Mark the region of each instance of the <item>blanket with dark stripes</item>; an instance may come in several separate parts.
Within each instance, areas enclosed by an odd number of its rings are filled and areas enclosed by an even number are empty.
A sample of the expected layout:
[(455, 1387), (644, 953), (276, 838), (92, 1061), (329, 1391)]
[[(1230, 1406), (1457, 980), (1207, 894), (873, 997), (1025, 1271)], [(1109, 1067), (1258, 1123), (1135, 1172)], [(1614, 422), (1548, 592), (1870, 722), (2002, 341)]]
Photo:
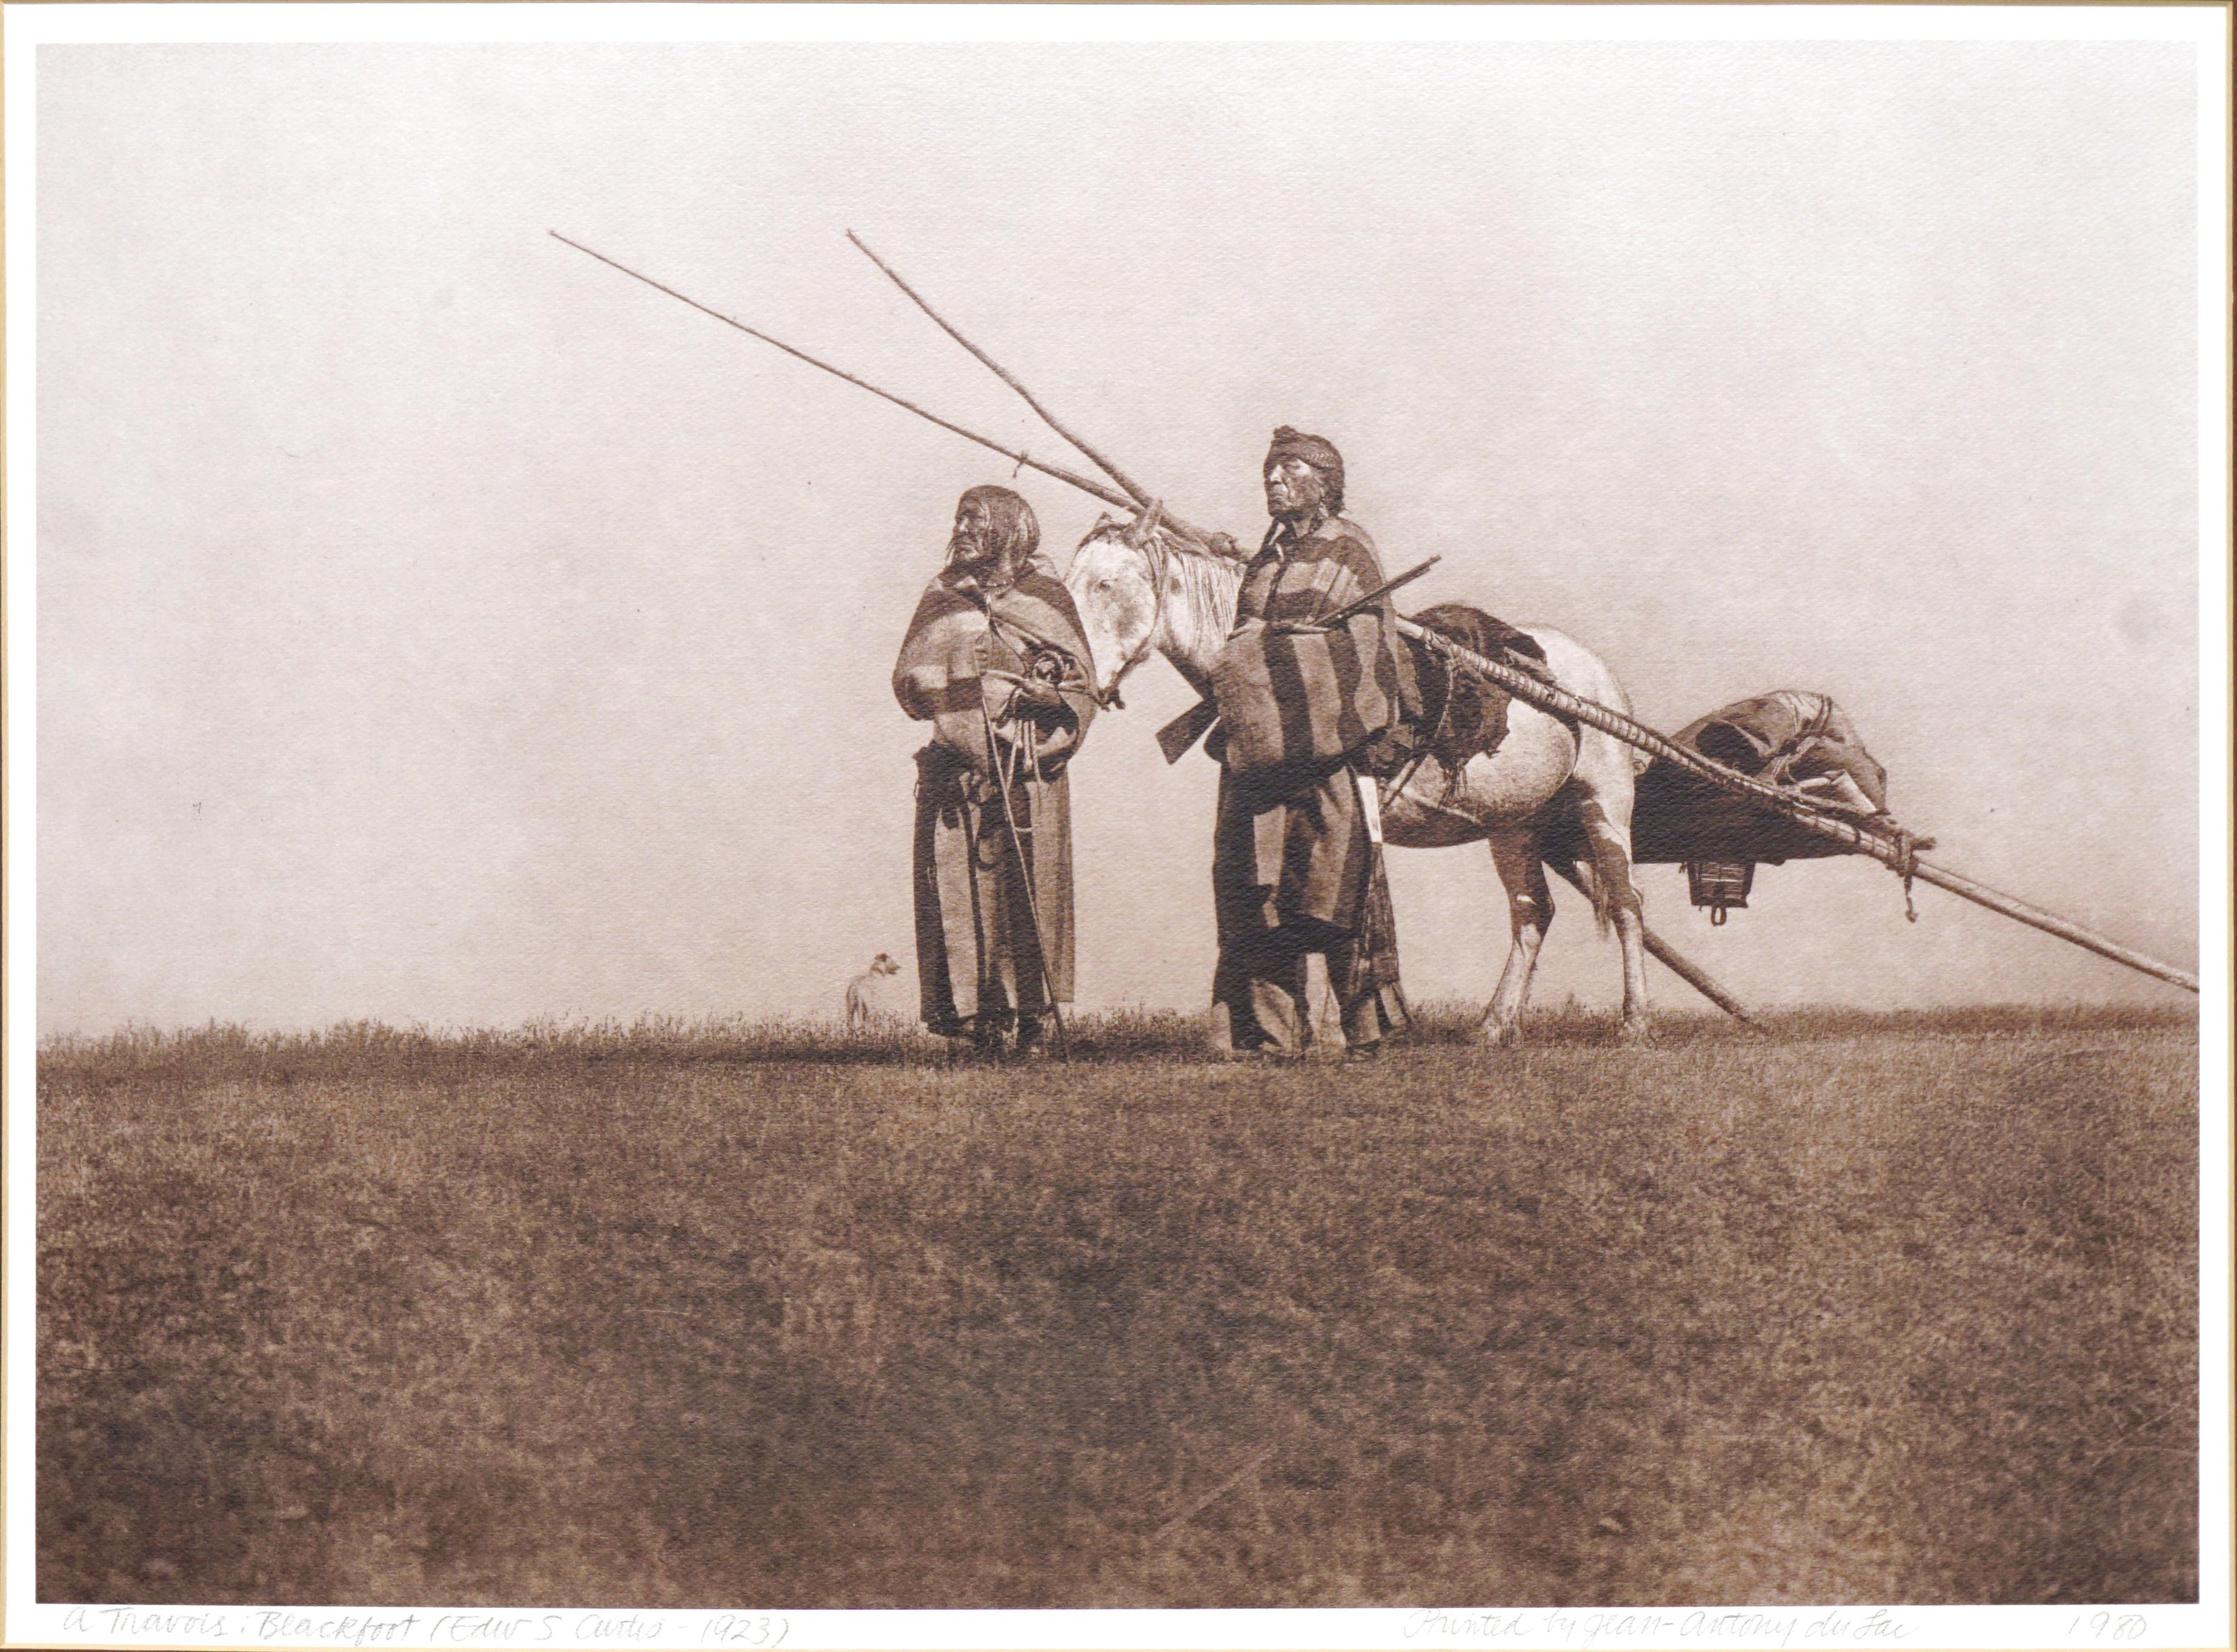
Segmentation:
[[(1214, 847), (1214, 880), (1223, 946), (1248, 943), (1250, 931), (1295, 927), (1359, 938), (1380, 985), (1400, 1004), (1395, 934), (1382, 864), (1347, 756), (1393, 724), (1404, 710), (1409, 694), (1387, 599), (1323, 635), (1344, 639), (1321, 661), (1283, 677), (1272, 666), (1237, 668), (1232, 681), (1255, 681), (1285, 698), (1320, 695), (1303, 714), (1288, 702), (1269, 707), (1221, 701), (1223, 780)], [(1238, 599), (1237, 638), (1264, 633), (1268, 622), (1312, 622), (1364, 596), (1384, 582), (1372, 541), (1356, 524), (1337, 517), (1305, 538), (1270, 539), (1247, 569)], [(1247, 721), (1277, 745), (1294, 729), (1297, 760), (1244, 769), (1237, 761), (1237, 727)], [(1277, 657), (1264, 643), (1252, 643), (1257, 659)]]
[(1036, 556), (1007, 586), (984, 587), (970, 578), (942, 575), (927, 585), (907, 629), (893, 677), (894, 693), (910, 718), (934, 722), (938, 736), (970, 755), (983, 772), (987, 764), (982, 708), (1000, 723), (1012, 692), (988, 671), (1039, 675), (1062, 688), (1079, 726), (1066, 748), (1076, 744), (1093, 711), (1092, 654), (1070, 595), (1044, 560)]
[(1267, 780), (1307, 782), (1349, 759), (1397, 726), (1405, 714), (1410, 655), (1397, 642), (1389, 603), (1380, 602), (1330, 628), (1299, 629), (1359, 600), (1383, 582), (1371, 543), (1357, 526), (1338, 518), (1311, 537), (1269, 547), (1249, 566), (1239, 596), (1237, 626), (1212, 666), (1212, 690), (1224, 730), (1223, 760), (1231, 773)]
[[(920, 754), (913, 865), (921, 1005), (926, 1024), (944, 1036), (985, 1035), (1040, 1016), (1073, 996), (1074, 905), (1067, 765), (1095, 714), (1090, 652), (1069, 594), (1038, 558), (1010, 584), (995, 588), (944, 574), (927, 589), (907, 631), (892, 680), (896, 699), (910, 717), (934, 724), (933, 740)], [(1038, 679), (1059, 689), (1063, 707), (1016, 715), (1016, 689), (994, 672)]]

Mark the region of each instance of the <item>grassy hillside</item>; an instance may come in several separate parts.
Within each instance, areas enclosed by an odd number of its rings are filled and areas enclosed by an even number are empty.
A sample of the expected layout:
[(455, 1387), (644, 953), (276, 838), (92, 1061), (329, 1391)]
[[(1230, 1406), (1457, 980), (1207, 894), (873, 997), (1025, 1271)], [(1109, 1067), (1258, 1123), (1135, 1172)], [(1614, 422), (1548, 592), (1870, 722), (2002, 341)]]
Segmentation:
[(1072, 1067), (946, 1066), (914, 1034), (738, 1023), (261, 1037), (221, 1029), (48, 1045), (41, 1059), (39, 1593), (43, 1599), (927, 1606), (2153, 1600), (2195, 1596), (2196, 1026), (2186, 1014), (1970, 1011), (1937, 1016), (1793, 1015), (1768, 1040), (1682, 1019), (1654, 1050), (1611, 1049), (1599, 1024), (1548, 1019), (1519, 1053), (1475, 1051), (1455, 1015), (1376, 1070), (1206, 1066), (1180, 1018), (1118, 1016), (1082, 1024)]

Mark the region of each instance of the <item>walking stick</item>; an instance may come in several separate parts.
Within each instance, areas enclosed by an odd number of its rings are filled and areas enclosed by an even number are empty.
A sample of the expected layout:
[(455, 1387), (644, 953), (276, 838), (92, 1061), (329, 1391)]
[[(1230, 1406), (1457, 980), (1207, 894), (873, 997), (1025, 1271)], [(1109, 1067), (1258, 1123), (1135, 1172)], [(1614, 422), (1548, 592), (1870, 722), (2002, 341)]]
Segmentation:
[[(1002, 813), (1026, 893), (1027, 911), (1035, 938), (1035, 951), (1043, 996), (1056, 1031), (1059, 1059), (1068, 1064), (1070, 1057), (1068, 1030), (1058, 1004), (1050, 971), (1046, 931), (1040, 915), (1037, 896), (1037, 884), (1012, 804), (1012, 773), (1006, 773), (997, 744), (991, 714), (986, 709), (982, 695), (981, 712), (988, 744), (989, 760), (993, 766), (1000, 793)], [(1027, 732), (1023, 749), (1031, 773), (1037, 773), (1037, 758), (1032, 733)]]

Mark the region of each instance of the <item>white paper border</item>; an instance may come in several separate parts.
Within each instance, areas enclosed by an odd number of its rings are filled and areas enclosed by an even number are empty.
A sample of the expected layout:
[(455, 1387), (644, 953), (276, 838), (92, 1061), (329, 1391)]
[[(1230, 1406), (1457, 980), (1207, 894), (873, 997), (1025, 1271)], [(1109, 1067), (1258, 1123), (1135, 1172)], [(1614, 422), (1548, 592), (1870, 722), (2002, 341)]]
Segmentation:
[[(2230, 507), (2228, 9), (2194, 5), (2053, 8), (1907, 6), (1215, 6), (183, 3), (16, 6), (0, 15), (5, 93), (6, 369), (7, 1102), (5, 1589), (0, 1636), (6, 1646), (783, 1647), (1005, 1648), (1499, 1646), (1553, 1649), (1899, 1645), (1907, 1648), (2230, 1646)], [(2161, 41), (2192, 43), (2198, 59), (2200, 232), (2201, 925), (2201, 1600), (2194, 1605), (2137, 1607), (1844, 1607), (1205, 1611), (987, 1611), (626, 1612), (551, 1609), (135, 1607), (132, 1617), (32, 1600), (36, 909), (35, 269), (36, 48), (45, 43), (934, 41), (1251, 41), (1541, 40)]]

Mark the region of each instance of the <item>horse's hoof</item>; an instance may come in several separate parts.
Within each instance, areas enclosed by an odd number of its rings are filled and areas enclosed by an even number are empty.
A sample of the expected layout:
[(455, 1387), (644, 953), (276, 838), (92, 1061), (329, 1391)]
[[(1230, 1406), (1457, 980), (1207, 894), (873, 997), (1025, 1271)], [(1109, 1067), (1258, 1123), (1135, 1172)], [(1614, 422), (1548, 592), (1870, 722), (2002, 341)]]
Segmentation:
[(1628, 1047), (1646, 1047), (1655, 1043), (1655, 1035), (1652, 1022), (1644, 1017), (1626, 1017), (1620, 1024), (1617, 1036), (1619, 1043)]

